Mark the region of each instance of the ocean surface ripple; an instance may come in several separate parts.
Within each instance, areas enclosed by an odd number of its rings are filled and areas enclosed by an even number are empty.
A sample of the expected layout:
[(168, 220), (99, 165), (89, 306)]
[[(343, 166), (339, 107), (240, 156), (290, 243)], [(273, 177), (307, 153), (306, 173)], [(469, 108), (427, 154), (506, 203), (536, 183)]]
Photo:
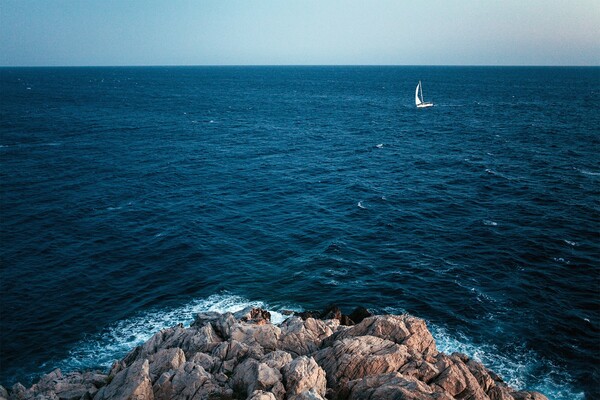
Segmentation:
[[(189, 320), (199, 310), (233, 310), (252, 303), (276, 310), (321, 308), (332, 301), (348, 309), (361, 304), (378, 312), (408, 312), (427, 320), (442, 351), (462, 351), (485, 362), (515, 386), (539, 390), (553, 399), (600, 398), (600, 157), (600, 68), (366, 67), (159, 67), (151, 68), (0, 68), (1, 254), (0, 383), (30, 380), (56, 366), (66, 369), (106, 366), (158, 329)], [(414, 108), (414, 88), (419, 79), (432, 109)]]

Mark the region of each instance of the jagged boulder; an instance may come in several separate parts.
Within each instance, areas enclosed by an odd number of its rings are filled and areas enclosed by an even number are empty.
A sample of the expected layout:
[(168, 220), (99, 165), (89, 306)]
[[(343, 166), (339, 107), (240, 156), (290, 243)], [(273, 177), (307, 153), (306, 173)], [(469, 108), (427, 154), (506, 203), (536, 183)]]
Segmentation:
[(326, 379), (325, 372), (315, 361), (312, 357), (301, 356), (289, 362), (284, 368), (283, 372), (286, 390), (289, 396), (299, 396), (306, 392), (314, 392), (315, 395), (324, 396), (326, 391)]
[(367, 376), (381, 374), (395, 371), (402, 367), (408, 360), (409, 356), (406, 346), (397, 344), (388, 340), (373, 336), (361, 336), (357, 337), (351, 337), (336, 341), (330, 346), (322, 349), (314, 354), (315, 361), (327, 372), (327, 385), (335, 390), (345, 381), (357, 379)]
[(433, 354), (437, 353), (435, 342), (424, 321), (420, 319), (404, 314), (405, 315), (381, 315), (365, 318), (361, 323), (336, 333), (327, 339), (326, 345), (334, 341), (350, 337), (354, 337), (370, 335), (389, 340), (395, 343), (405, 345), (410, 353), (418, 356)]
[(442, 393), (436, 392), (433, 388), (421, 381), (413, 377), (403, 375), (397, 372), (391, 372), (391, 373), (367, 376), (361, 379), (351, 381), (346, 383), (340, 394), (339, 398), (343, 399), (354, 400), (391, 399), (416, 400), (453, 400), (454, 398)]
[(185, 362), (175, 370), (171, 370), (162, 374), (160, 378), (154, 383), (153, 392), (155, 399), (207, 399), (211, 396), (215, 397), (220, 396), (231, 395), (233, 392), (219, 385), (212, 375), (205, 371), (203, 367), (192, 362)]
[(259, 361), (266, 364), (270, 367), (281, 371), (281, 370), (291, 362), (292, 362), (292, 356), (288, 353), (280, 350), (276, 350), (261, 357)]
[(119, 372), (107, 386), (102, 387), (94, 397), (94, 400), (150, 400), (154, 399), (151, 380), (149, 374), (149, 363), (147, 359), (143, 359), (136, 361), (131, 365)]
[(282, 375), (278, 369), (271, 367), (265, 363), (260, 362), (254, 359), (248, 359), (237, 366), (232, 377), (232, 387), (239, 392), (246, 392), (249, 397), (255, 390), (260, 390), (272, 393), (278, 400), (282, 400), (285, 395), (285, 388), (282, 382)]
[(335, 323), (328, 324), (326, 321), (319, 320), (312, 318), (307, 318), (305, 321), (298, 317), (291, 317), (282, 323), (280, 327), (281, 331), (277, 348), (290, 353), (295, 356), (302, 355), (308, 355), (318, 350), (321, 346), (323, 340), (335, 333), (331, 326), (336, 327)]
[(280, 328), (271, 324), (264, 324), (262, 325), (238, 322), (232, 326), (230, 338), (232, 339), (245, 344), (251, 347), (257, 345), (268, 351), (272, 351), (276, 349), (281, 332)]
[(83, 373), (77, 372), (72, 372), (64, 375), (59, 368), (45, 375), (38, 382), (27, 389), (20, 384), (13, 385), (11, 396), (2, 386), (0, 392), (0, 398), (23, 399), (55, 399), (66, 400), (86, 398), (91, 398), (98, 392), (98, 388), (106, 384), (108, 376), (97, 371), (92, 371)]

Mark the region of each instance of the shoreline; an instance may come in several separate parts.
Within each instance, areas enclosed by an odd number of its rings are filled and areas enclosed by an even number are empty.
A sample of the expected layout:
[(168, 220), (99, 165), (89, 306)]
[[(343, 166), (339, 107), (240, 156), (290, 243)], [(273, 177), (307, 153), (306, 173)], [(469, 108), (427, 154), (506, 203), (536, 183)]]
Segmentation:
[(108, 371), (94, 371), (63, 373), (57, 369), (41, 378), (29, 388), (17, 383), (8, 390), (0, 386), (0, 398), (15, 399), (49, 398), (56, 399), (238, 399), (264, 400), (305, 399), (377, 399), (398, 398), (421, 399), (452, 399), (456, 398), (518, 400), (548, 400), (538, 392), (515, 390), (482, 364), (461, 353), (446, 354), (438, 351), (434, 339), (423, 320), (409, 315), (373, 315), (361, 306), (347, 316), (333, 305), (323, 311), (288, 312), (289, 317), (278, 325), (271, 323), (271, 313), (260, 308), (248, 307), (235, 313), (206, 312), (197, 314), (193, 323), (187, 329), (181, 324), (158, 332), (143, 344), (134, 348)]

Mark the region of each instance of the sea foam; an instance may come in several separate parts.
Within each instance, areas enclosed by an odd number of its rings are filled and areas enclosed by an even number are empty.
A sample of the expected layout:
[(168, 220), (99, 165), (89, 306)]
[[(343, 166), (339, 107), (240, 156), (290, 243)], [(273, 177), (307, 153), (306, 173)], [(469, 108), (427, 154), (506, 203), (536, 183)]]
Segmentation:
[[(272, 322), (276, 324), (283, 322), (287, 317), (281, 313), (270, 308), (266, 303), (259, 301), (251, 301), (239, 296), (225, 293), (212, 295), (208, 297), (194, 300), (177, 308), (169, 309), (149, 310), (115, 323), (105, 328), (99, 333), (90, 335), (74, 345), (66, 358), (57, 362), (48, 362), (41, 368), (48, 370), (55, 368), (60, 368), (64, 371), (78, 370), (94, 368), (109, 368), (114, 361), (121, 358), (136, 346), (142, 344), (153, 336), (156, 332), (183, 323), (186, 327), (192, 323), (195, 315), (200, 312), (208, 312), (212, 311), (221, 313), (238, 311), (249, 306), (269, 309)], [(296, 309), (291, 306), (287, 309)]]

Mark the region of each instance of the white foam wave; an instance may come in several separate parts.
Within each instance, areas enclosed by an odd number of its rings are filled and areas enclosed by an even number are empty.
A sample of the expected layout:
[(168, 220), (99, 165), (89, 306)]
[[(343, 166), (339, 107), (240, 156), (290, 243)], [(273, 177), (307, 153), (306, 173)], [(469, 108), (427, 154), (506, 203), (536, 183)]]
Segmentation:
[(379, 148), (383, 148), (384, 145), (382, 144), (377, 144), (376, 147)]
[(569, 245), (574, 247), (579, 245), (576, 242), (567, 240), (565, 239), (566, 240), (562, 240)]
[[(541, 357), (533, 351), (520, 346), (513, 349), (510, 354), (505, 354), (492, 344), (474, 344), (462, 333), (451, 334), (443, 327), (428, 322), (429, 328), (436, 341), (437, 349), (448, 354), (455, 352), (460, 352), (482, 363), (499, 375), (511, 386), (518, 389), (536, 390), (546, 395), (549, 399), (560, 400), (584, 400), (584, 393), (575, 391), (572, 385), (572, 381), (567, 373)], [(543, 375), (535, 370), (546, 369), (552, 371)]]
[(489, 226), (497, 226), (498, 224), (499, 223), (489, 220), (484, 220), (482, 221), (484, 225)]
[(357, 204), (358, 207), (362, 209), (367, 209), (365, 208), (367, 207), (363, 206), (363, 202), (361, 201), (360, 200)]
[(579, 169), (580, 172), (585, 175), (592, 176), (600, 176), (600, 172), (594, 172), (582, 169)]
[[(117, 322), (98, 333), (85, 338), (73, 347), (66, 358), (58, 362), (49, 362), (42, 366), (42, 369), (60, 368), (65, 371), (94, 368), (109, 368), (114, 361), (121, 358), (136, 346), (146, 341), (158, 331), (182, 323), (187, 326), (192, 323), (195, 315), (200, 312), (214, 311), (221, 313), (238, 311), (249, 306), (264, 308), (270, 310), (272, 323), (278, 324), (284, 321), (287, 317), (281, 313), (270, 309), (268, 305), (260, 301), (251, 301), (239, 296), (228, 294), (218, 294), (206, 298), (198, 299), (174, 309), (162, 310), (151, 310)], [(289, 310), (296, 310), (298, 307), (285, 307)]]

